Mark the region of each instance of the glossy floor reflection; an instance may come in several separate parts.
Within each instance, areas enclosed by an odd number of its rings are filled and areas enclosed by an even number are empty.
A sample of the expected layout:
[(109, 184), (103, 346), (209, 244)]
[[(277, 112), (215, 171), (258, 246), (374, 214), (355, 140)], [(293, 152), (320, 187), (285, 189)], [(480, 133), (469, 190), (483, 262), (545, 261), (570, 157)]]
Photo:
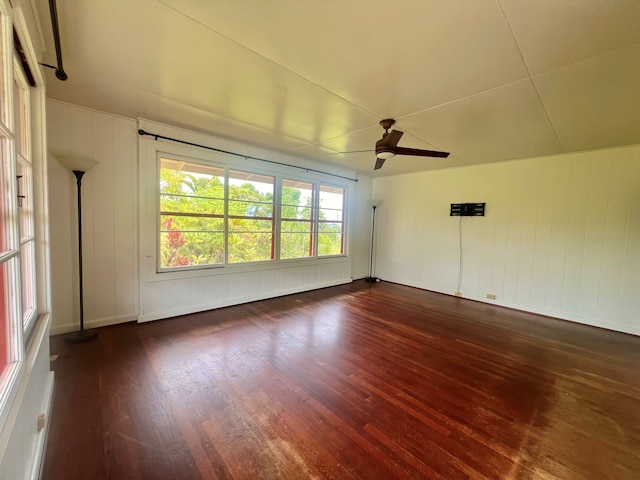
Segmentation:
[(97, 342), (69, 347), (59, 338), (52, 338), (52, 352), (63, 355), (52, 364), (56, 374), (55, 402), (43, 479), (302, 479), (315, 478), (380, 479), (413, 478), (436, 479), (640, 479), (640, 338), (386, 283), (355, 282), (347, 285), (141, 325), (131, 324), (102, 328)]

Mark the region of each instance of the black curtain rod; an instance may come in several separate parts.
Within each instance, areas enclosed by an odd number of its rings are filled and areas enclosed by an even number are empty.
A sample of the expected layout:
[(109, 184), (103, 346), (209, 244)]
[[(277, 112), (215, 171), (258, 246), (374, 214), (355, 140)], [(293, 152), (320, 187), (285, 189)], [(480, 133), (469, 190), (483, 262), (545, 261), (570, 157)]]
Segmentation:
[(147, 132), (140, 128), (137, 133), (142, 136), (151, 136), (155, 138), (155, 140), (162, 139), (210, 150), (235, 156), (247, 159), (255, 160), (272, 164), (305, 170), (307, 172), (313, 172), (331, 176), (344, 179), (358, 183), (358, 179), (352, 178), (331, 173), (318, 170), (284, 163), (237, 153), (186, 141), (161, 135)]
[[(56, 53), (57, 63), (57, 68), (55, 68), (55, 75), (59, 80), (66, 81), (68, 76), (64, 70), (63, 66), (60, 35), (57, 11), (56, 0), (49, 0), (50, 12)], [(42, 65), (52, 68), (50, 65)]]

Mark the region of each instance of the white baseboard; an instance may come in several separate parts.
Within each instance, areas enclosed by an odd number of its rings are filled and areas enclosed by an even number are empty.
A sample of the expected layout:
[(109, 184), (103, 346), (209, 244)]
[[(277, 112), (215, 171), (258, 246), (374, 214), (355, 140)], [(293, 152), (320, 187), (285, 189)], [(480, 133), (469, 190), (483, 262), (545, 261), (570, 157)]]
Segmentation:
[[(85, 329), (95, 328), (129, 322), (138, 320), (138, 317), (135, 313), (121, 316), (105, 318), (93, 320), (85, 320)], [(66, 323), (64, 324), (51, 326), (50, 335), (55, 335), (73, 332), (79, 329), (78, 323)]]
[[(631, 326), (615, 323), (608, 322), (604, 320), (593, 318), (567, 314), (551, 310), (523, 305), (505, 301), (488, 299), (486, 297), (468, 294), (463, 291), (459, 298), (467, 299), (488, 304), (494, 305), (525, 312), (537, 314), (549, 317), (581, 324), (634, 335), (640, 336), (640, 327)], [(452, 296), (456, 295), (449, 287), (436, 286), (423, 286), (404, 284), (398, 281), (388, 280), (391, 282), (409, 286), (416, 288)]]
[(221, 300), (217, 302), (204, 304), (192, 305), (186, 307), (168, 310), (160, 312), (154, 312), (137, 316), (140, 323), (162, 319), (220, 308), (273, 298), (334, 286), (350, 283), (352, 282), (352, 278), (348, 278), (330, 282), (283, 290), (242, 297)]

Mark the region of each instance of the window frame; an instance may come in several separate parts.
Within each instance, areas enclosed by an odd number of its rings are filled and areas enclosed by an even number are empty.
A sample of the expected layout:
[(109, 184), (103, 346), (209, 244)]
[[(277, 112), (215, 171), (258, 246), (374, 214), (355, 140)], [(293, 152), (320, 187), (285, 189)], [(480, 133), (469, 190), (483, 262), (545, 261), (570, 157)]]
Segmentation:
[[(251, 170), (237, 168), (229, 166), (226, 170), (225, 185), (226, 186), (225, 195), (226, 216), (225, 229), (226, 246), (225, 251), (225, 265), (246, 265), (256, 263), (270, 262), (276, 259), (276, 253), (275, 249), (276, 239), (276, 191), (277, 179), (276, 175), (272, 174), (259, 173)], [(232, 202), (241, 202), (250, 203), (246, 201), (230, 198), (231, 178), (231, 172), (235, 172), (272, 178), (273, 182), (271, 209), (272, 213), (272, 217), (260, 217), (233, 215), (229, 214), (229, 204)], [(233, 262), (229, 260), (230, 251), (229, 244), (229, 237), (238, 231), (232, 231), (229, 227), (229, 221), (232, 217), (235, 219), (262, 220), (271, 222), (271, 251), (269, 259), (239, 262)], [(266, 205), (269, 205), (265, 202), (256, 202)], [(257, 231), (251, 233), (266, 233)]]
[[(317, 183), (307, 179), (293, 178), (290, 176), (283, 176), (280, 180), (280, 193), (279, 197), (280, 213), (278, 218), (279, 232), (279, 249), (277, 253), (277, 258), (282, 261), (286, 261), (303, 260), (317, 257), (316, 253), (317, 251), (317, 215), (318, 193), (318, 187)], [(282, 195), (285, 187), (284, 181), (305, 183), (311, 185), (311, 207), (310, 218), (301, 220), (290, 218), (282, 218), (282, 208), (284, 207)], [(282, 258), (282, 226), (283, 222), (303, 222), (309, 224), (309, 232), (300, 232), (309, 234), (309, 243), (310, 241), (309, 255), (293, 257)], [(298, 208), (304, 208), (307, 206), (295, 205), (291, 205), (287, 204), (287, 206)]]
[[(34, 172), (32, 155), (35, 140), (32, 131), (33, 120), (40, 118), (32, 112), (38, 108), (35, 103), (39, 97), (31, 94), (32, 90), (26, 81), (21, 62), (17, 57), (14, 42), (14, 27), (11, 14), (4, 2), (0, 1), (0, 96), (5, 100), (0, 105), (0, 161), (2, 172), (3, 196), (1, 205), (4, 243), (0, 252), (0, 269), (3, 275), (2, 287), (5, 295), (7, 365), (0, 372), (0, 432), (4, 429), (25, 370), (26, 345), (34, 328), (38, 314), (37, 299), (39, 294), (37, 272), (37, 258), (39, 247), (36, 243), (35, 216), (39, 203), (34, 201)], [(29, 231), (26, 237), (21, 237), (21, 217), (18, 204), (18, 163), (28, 165), (29, 177), (28, 187), (32, 208), (28, 219)], [(31, 245), (32, 254), (28, 266), (31, 273), (32, 300), (33, 305), (26, 316), (22, 310), (22, 266), (21, 245)], [(23, 88), (23, 107), (20, 126), (16, 121), (16, 88)], [(24, 151), (15, 144), (21, 139), (23, 140)], [(16, 128), (25, 128), (17, 133)]]
[[(226, 186), (227, 170), (224, 165), (211, 162), (200, 162), (195, 159), (191, 158), (158, 152), (156, 163), (157, 178), (156, 183), (156, 261), (156, 273), (162, 273), (189, 270), (196, 270), (217, 268), (221, 268), (225, 265), (227, 248), (226, 231), (226, 220), (227, 212), (226, 201), (227, 191)], [(163, 159), (194, 164), (200, 164), (206, 167), (218, 168), (222, 170), (224, 175), (224, 193), (223, 198), (216, 200), (222, 200), (223, 204), (223, 212), (222, 216), (223, 224), (223, 230), (221, 233), (223, 237), (223, 257), (221, 262), (209, 264), (166, 267), (162, 267), (161, 244), (161, 229), (162, 217), (161, 204), (160, 200), (163, 194), (160, 192), (161, 172), (161, 163)], [(220, 218), (219, 214), (205, 216), (204, 218)]]
[[(339, 223), (341, 226), (340, 235), (341, 233), (341, 244), (340, 253), (323, 254), (317, 253), (318, 258), (326, 258), (346, 255), (346, 245), (345, 241), (346, 237), (346, 222), (345, 213), (347, 210), (347, 189), (341, 185), (332, 184), (325, 182), (320, 182), (318, 186), (318, 193), (317, 226), (317, 236), (316, 243), (318, 251), (321, 244), (319, 238), (321, 234), (320, 223)], [(326, 187), (332, 189), (342, 189), (342, 206), (340, 210), (341, 214), (341, 221), (327, 220), (321, 220), (320, 216), (323, 209), (320, 204), (322, 192), (322, 187)], [(338, 210), (336, 209), (325, 207), (326, 210)]]
[[(154, 163), (156, 181), (153, 192), (155, 208), (154, 242), (155, 246), (155, 271), (150, 273), (160, 279), (173, 278), (173, 274), (177, 274), (177, 279), (189, 274), (198, 276), (215, 270), (221, 273), (226, 270), (241, 271), (247, 268), (263, 268), (293, 262), (309, 262), (348, 257), (348, 202), (350, 187), (347, 183), (328, 182), (315, 175), (291, 175), (284, 169), (264, 170), (255, 165), (234, 161), (230, 157), (210, 159), (205, 155), (192, 156), (177, 152), (170, 148), (156, 149)], [(161, 228), (160, 200), (161, 196), (160, 188), (161, 162), (162, 158), (224, 169), (224, 262), (215, 264), (191, 265), (168, 267), (162, 267), (160, 238)], [(234, 200), (229, 198), (229, 175), (231, 171), (270, 177), (274, 178), (272, 246), (272, 259), (241, 262), (230, 262), (228, 241), (230, 233), (229, 226), (229, 202)], [(312, 207), (313, 249), (312, 255), (303, 257), (281, 258), (281, 241), (282, 183), (284, 179), (312, 184), (314, 192)], [(342, 212), (341, 253), (318, 255), (318, 238), (320, 205), (319, 204), (321, 187), (338, 188), (343, 192)]]
[[(14, 87), (20, 89), (19, 95), (14, 91), (13, 98), (20, 100), (20, 105), (13, 105), (14, 117), (14, 133), (21, 131), (21, 135), (16, 135), (16, 143), (20, 138), (24, 144), (24, 149), (22, 153), (20, 148), (15, 148), (16, 176), (16, 195), (18, 207), (19, 244), (21, 289), (21, 304), (25, 294), (30, 295), (30, 304), (28, 309), (22, 311), (22, 323), (25, 334), (30, 332), (36, 320), (38, 308), (37, 301), (36, 268), (35, 208), (34, 201), (32, 145), (33, 141), (31, 115), (31, 99), (30, 88), (17, 55), (13, 53)], [(25, 265), (30, 272), (28, 288), (24, 291), (25, 281), (23, 273)], [(25, 168), (27, 174), (18, 179), (18, 174), (21, 166)], [(21, 231), (23, 220), (26, 220), (26, 232)], [(21, 108), (21, 116), (15, 114), (17, 108)], [(30, 257), (25, 259), (23, 254), (25, 249)], [(16, 118), (21, 120), (21, 125), (17, 126)], [(26, 211), (26, 215), (22, 214)]]

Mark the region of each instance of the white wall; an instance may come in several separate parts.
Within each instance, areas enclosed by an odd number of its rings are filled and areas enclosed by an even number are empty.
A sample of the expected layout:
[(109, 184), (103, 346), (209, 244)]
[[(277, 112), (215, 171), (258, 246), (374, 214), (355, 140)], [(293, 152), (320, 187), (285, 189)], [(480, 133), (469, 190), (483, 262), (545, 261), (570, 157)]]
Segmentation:
[(349, 253), (352, 259), (352, 277), (355, 279), (361, 279), (367, 277), (369, 273), (370, 246), (371, 240), (371, 222), (372, 214), (371, 203), (373, 183), (371, 177), (364, 176), (360, 175), (358, 183), (351, 186), (354, 193), (351, 197), (350, 233), (351, 243), (351, 247)]
[[(640, 334), (640, 146), (539, 158), (374, 179), (373, 196), (382, 200), (377, 227), (377, 275), (386, 280), (450, 294), (458, 290), (460, 217), (449, 217), (450, 203), (486, 202), (486, 217), (462, 217), (463, 270), (460, 289), (463, 297), (497, 304), (630, 333)], [(487, 293), (496, 295), (496, 301), (486, 299)]]
[[(371, 190), (371, 182), (352, 182), (346, 179), (283, 166), (268, 164), (250, 159), (164, 141), (156, 141), (153, 137), (147, 136), (140, 139), (140, 308), (139, 321), (145, 321), (179, 315), (350, 282), (355, 268), (352, 258), (356, 258), (355, 272), (362, 272), (362, 240), (367, 236), (358, 210), (366, 207)], [(347, 251), (355, 254), (341, 257), (292, 260), (251, 264), (240, 264), (202, 270), (156, 273), (157, 217), (157, 160), (160, 153), (221, 163), (231, 167), (265, 173), (278, 173), (290, 178), (318, 180), (347, 187), (347, 205), (348, 230), (352, 234), (348, 239)], [(305, 160), (147, 121), (140, 120), (140, 128), (149, 132), (248, 156), (268, 159), (288, 164), (330, 172), (350, 178), (356, 173), (327, 166), (314, 165)], [(366, 199), (358, 198), (365, 195)]]
[(82, 183), (84, 292), (85, 326), (93, 327), (135, 320), (138, 312), (137, 243), (137, 121), (48, 100), (47, 109), (49, 155), (49, 192), (51, 227), (52, 275), (55, 280), (52, 286), (53, 315), (52, 334), (76, 330), (79, 321), (76, 180), (72, 173), (57, 161), (56, 155), (88, 157), (100, 163), (84, 175)]
[[(207, 151), (137, 136), (138, 120), (120, 117), (48, 99), (47, 112), (49, 143), (49, 193), (51, 224), (53, 326), (52, 335), (77, 329), (79, 315), (78, 306), (76, 199), (75, 177), (57, 161), (56, 155), (86, 156), (101, 162), (84, 176), (82, 185), (83, 201), (83, 242), (85, 305), (85, 323), (88, 328), (139, 319), (143, 321), (330, 285), (365, 276), (368, 268), (369, 203), (372, 187), (371, 178), (364, 176), (357, 182), (349, 182), (349, 257), (345, 259), (293, 262), (283, 265), (266, 265), (248, 269), (239, 268), (196, 273), (191, 275), (155, 274), (155, 213), (154, 206), (139, 203), (139, 197), (155, 203), (155, 174), (146, 171), (155, 160), (155, 147), (165, 151), (173, 149), (187, 156), (200, 157)], [(305, 162), (304, 166), (327, 171), (326, 167), (282, 155), (147, 121), (141, 121), (140, 128), (251, 155), (288, 162)], [(139, 141), (145, 162), (139, 163)], [(139, 233), (143, 234), (141, 245), (143, 256), (139, 255)], [(352, 176), (353, 172), (335, 172)], [(147, 186), (141, 193), (140, 185)], [(139, 178), (139, 166), (143, 172)]]

